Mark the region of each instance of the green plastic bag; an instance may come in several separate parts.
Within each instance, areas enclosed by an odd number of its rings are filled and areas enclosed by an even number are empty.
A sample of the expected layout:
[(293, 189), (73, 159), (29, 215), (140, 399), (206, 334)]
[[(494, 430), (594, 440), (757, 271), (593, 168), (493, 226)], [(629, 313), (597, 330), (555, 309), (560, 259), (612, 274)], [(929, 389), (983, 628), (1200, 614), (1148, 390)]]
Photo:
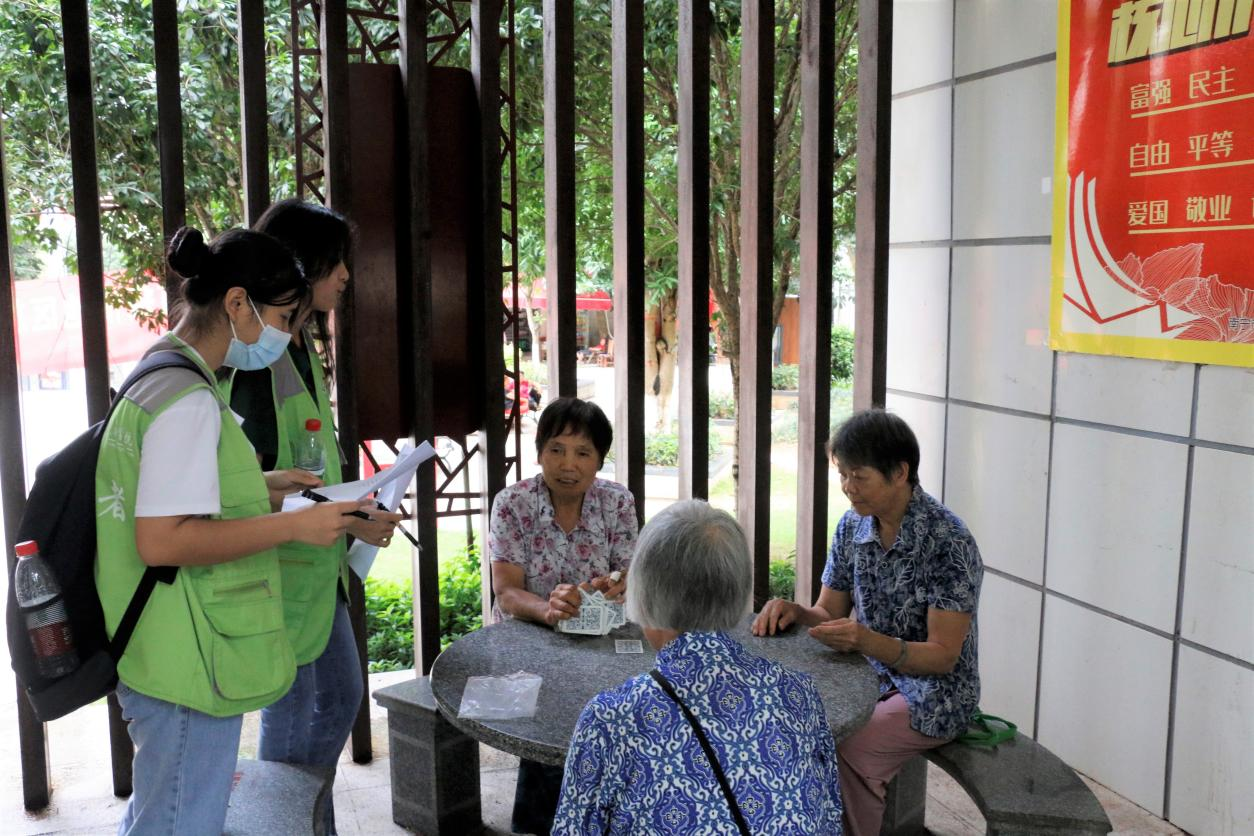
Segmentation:
[(956, 742), (966, 745), (984, 748), (994, 748), (999, 744), (1014, 738), (1017, 731), (1017, 725), (1007, 720), (991, 715), (984, 714), (977, 709), (970, 722), (967, 731), (956, 738)]

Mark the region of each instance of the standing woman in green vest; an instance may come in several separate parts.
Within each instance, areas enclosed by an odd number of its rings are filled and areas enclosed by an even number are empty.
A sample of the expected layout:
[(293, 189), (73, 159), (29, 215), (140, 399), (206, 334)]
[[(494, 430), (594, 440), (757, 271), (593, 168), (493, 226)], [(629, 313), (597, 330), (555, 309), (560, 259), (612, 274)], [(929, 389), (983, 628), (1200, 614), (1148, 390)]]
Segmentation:
[(183, 311), (176, 328), (148, 351), (179, 351), (200, 366), (200, 372), (174, 367), (151, 373), (130, 389), (111, 416), (101, 444), (96, 473), (98, 555), (94, 573), (111, 638), (147, 566), (178, 566), (173, 582), (156, 584), (118, 667), (118, 697), (135, 746), (134, 789), (118, 831), (122, 834), (221, 834), (237, 758), (242, 714), (268, 705), (288, 691), (295, 674), (294, 656), (283, 622), (282, 583), (276, 546), (292, 541), (318, 546), (337, 542), (358, 502), (327, 503), (288, 513), (275, 513), (283, 494), (318, 481), (303, 473), (263, 473), (237, 419), (211, 381), (220, 367), (264, 368), (284, 350), (291, 317), (310, 289), (291, 253), (274, 239), (251, 231), (230, 230), (207, 246), (198, 230), (183, 228), (171, 240), (168, 264), (183, 277)]
[[(253, 227), (287, 245), (302, 265), (312, 289), (308, 303), (302, 306), (293, 322), (291, 343), (276, 363), (261, 371), (238, 371), (231, 377), (231, 407), (244, 418), (243, 426), (265, 469), (296, 467), (295, 447), (317, 440), (324, 453), (325, 470), (319, 475), (327, 485), (341, 482), (341, 452), (336, 436), (327, 380), (333, 367), (327, 321), (348, 282), (353, 231), (344, 217), (322, 206), (293, 199), (271, 205)], [(260, 759), (335, 769), (363, 698), (360, 661), (347, 608), (348, 572), (344, 537), (327, 547), (290, 543), (279, 548), (287, 628), (298, 666), (295, 683), (287, 694), (262, 712), (258, 749)], [(399, 515), (374, 511), (371, 520), (354, 520), (347, 533), (376, 546), (388, 546)], [(328, 805), (327, 833), (335, 833), (333, 805)]]

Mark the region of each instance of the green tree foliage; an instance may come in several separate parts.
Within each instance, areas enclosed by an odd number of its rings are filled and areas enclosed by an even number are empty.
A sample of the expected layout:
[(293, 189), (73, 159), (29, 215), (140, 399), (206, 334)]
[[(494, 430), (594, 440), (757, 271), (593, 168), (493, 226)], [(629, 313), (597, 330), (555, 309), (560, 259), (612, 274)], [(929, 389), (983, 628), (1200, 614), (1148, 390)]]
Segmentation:
[[(102, 231), (113, 250), (108, 267), (119, 272), (106, 289), (109, 304), (134, 309), (143, 285), (162, 274), (161, 196), (151, 6), (147, 0), (95, 0), (89, 5)], [(3, 107), (8, 185), (15, 244), (26, 251), (52, 252), (60, 242), (40, 219), (45, 212), (73, 212), (62, 37), (58, 0), (6, 0), (0, 23), (0, 103)], [(236, 4), (207, 0), (182, 0), (179, 4), (179, 41), (188, 222), (211, 235), (242, 222)], [(288, 0), (267, 0), (267, 39), (272, 193), (277, 197), (293, 193), (290, 55), (287, 46)], [(163, 311), (135, 311), (141, 320), (161, 321)], [(66, 253), (67, 268), (76, 269), (73, 251)]]

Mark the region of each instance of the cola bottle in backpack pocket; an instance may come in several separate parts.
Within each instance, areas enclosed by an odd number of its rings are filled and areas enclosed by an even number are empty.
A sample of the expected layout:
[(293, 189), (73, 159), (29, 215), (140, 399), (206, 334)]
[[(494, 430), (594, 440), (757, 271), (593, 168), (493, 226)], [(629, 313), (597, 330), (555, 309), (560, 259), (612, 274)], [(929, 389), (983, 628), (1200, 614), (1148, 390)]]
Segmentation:
[(34, 653), (39, 674), (50, 679), (66, 675), (78, 667), (79, 661), (61, 590), (49, 566), (39, 555), (36, 542), (29, 540), (18, 544), (15, 549), (18, 560), (14, 573), (14, 591), (17, 602), (21, 608)]

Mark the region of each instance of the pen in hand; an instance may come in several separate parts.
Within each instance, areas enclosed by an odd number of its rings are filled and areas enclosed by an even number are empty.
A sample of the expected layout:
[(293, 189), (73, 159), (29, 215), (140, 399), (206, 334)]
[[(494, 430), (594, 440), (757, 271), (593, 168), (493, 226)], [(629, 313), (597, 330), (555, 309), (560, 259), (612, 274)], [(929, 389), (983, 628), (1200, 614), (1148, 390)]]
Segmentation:
[[(318, 503), (330, 501), (328, 498), (310, 489), (306, 488), (300, 492), (301, 496)], [(417, 539), (402, 526), (398, 524), (394, 528), (400, 531), (411, 544), (420, 549), (422, 549)], [(352, 511), (346, 515), (368, 520), (373, 520), (367, 513), (360, 511)], [(375, 504), (378, 509), (385, 512), (389, 510), (381, 503), (376, 500)]]

